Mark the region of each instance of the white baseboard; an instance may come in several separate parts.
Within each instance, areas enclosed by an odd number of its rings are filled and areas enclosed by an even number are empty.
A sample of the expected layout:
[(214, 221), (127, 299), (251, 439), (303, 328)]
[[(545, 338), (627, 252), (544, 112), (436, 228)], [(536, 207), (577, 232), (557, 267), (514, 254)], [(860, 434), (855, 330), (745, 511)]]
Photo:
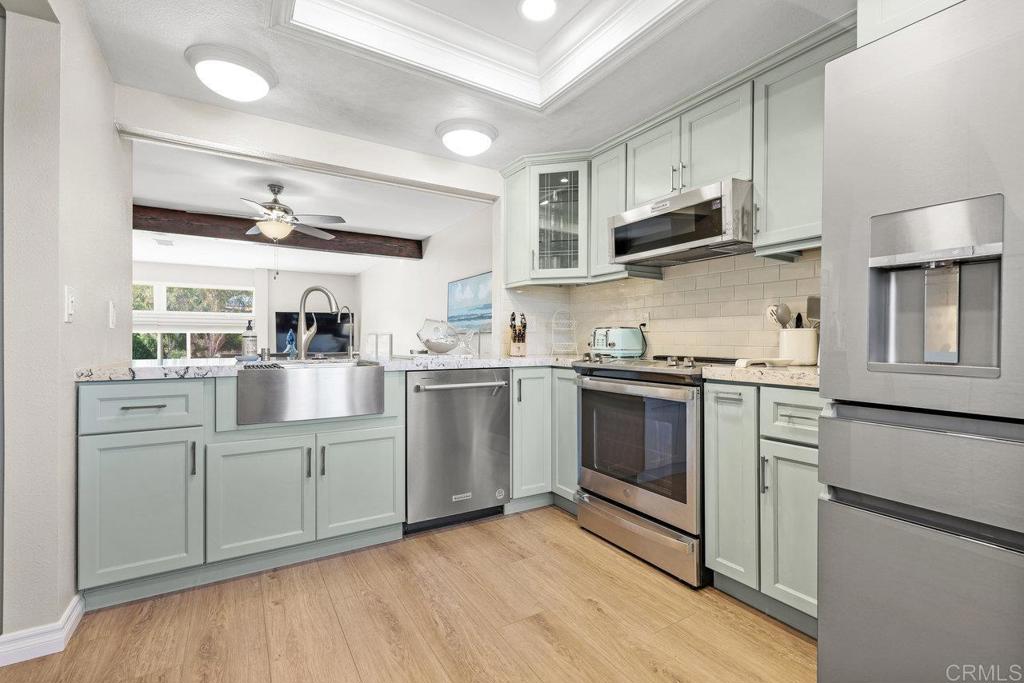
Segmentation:
[(69, 604), (59, 621), (45, 625), (8, 633), (0, 634), (0, 667), (52, 654), (63, 651), (81, 621), (84, 611), (84, 601), (80, 594), (76, 594)]

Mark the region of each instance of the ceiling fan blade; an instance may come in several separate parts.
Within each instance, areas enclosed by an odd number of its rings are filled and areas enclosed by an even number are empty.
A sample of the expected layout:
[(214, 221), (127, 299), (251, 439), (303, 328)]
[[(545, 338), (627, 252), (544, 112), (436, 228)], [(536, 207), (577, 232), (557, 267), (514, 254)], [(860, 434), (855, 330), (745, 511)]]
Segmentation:
[(269, 215), (269, 211), (263, 206), (258, 202), (243, 198), (239, 198), (244, 202), (248, 204), (258, 211), (261, 214), (265, 215)]
[(245, 234), (248, 236), (253, 236), (261, 234), (261, 230), (256, 226), (254, 226), (248, 230)]
[(334, 236), (327, 232), (311, 226), (298, 223), (292, 225), (293, 229), (298, 232), (314, 237), (327, 240), (334, 239)]
[(337, 224), (346, 223), (345, 219), (340, 216), (332, 215), (297, 214), (295, 217), (305, 223), (324, 224)]

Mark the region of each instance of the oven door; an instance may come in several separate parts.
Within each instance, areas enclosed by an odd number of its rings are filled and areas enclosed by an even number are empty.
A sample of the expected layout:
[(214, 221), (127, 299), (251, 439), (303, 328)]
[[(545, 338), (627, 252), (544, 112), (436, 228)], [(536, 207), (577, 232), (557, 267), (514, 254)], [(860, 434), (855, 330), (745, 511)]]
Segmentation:
[(583, 488), (675, 527), (696, 535), (700, 533), (701, 460), (700, 455), (700, 389), (695, 387), (590, 377), (580, 377), (580, 483)]

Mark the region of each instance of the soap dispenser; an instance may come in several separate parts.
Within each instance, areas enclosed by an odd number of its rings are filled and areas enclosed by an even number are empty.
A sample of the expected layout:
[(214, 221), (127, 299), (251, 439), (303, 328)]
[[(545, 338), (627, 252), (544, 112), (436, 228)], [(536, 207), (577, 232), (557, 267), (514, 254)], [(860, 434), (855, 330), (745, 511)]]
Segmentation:
[(253, 321), (249, 320), (245, 329), (242, 335), (243, 343), (243, 355), (250, 357), (258, 355), (258, 345), (257, 336), (253, 328)]

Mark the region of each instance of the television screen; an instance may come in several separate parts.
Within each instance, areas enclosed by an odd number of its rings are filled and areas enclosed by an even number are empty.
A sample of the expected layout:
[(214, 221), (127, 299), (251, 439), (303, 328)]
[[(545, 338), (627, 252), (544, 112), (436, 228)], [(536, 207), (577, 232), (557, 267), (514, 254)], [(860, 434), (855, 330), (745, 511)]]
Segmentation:
[[(341, 314), (339, 324), (337, 315), (329, 313), (313, 313), (307, 312), (307, 325), (311, 325), (314, 317), (317, 325), (317, 332), (311, 341), (308, 349), (309, 353), (324, 353), (347, 352), (351, 341), (351, 321), (348, 313)], [(276, 352), (285, 352), (287, 345), (287, 335), (290, 329), (295, 332), (297, 347), (299, 343), (298, 318), (298, 312), (275, 312), (275, 322)]]

